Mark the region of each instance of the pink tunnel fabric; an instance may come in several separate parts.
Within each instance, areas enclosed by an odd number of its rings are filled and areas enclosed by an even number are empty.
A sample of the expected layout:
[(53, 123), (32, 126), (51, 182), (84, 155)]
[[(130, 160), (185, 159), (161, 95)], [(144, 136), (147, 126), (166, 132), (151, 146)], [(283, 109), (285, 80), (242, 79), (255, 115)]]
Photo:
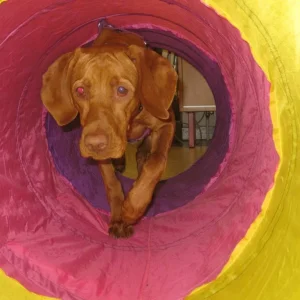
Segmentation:
[[(254, 60), (248, 45), (242, 40), (238, 30), (199, 1), (172, 0), (166, 1), (153, 0), (145, 1), (98, 1), (94, 0), (78, 1), (24, 1), (10, 0), (0, 5), (1, 26), (0, 31), (0, 84), (1, 100), (0, 113), (1, 119), (0, 138), (0, 223), (0, 268), (34, 292), (67, 300), (164, 299), (168, 300), (181, 299), (196, 287), (215, 278), (227, 261), (236, 244), (242, 239), (250, 225), (260, 212), (262, 202), (272, 183), (278, 160), (272, 138), (272, 126), (269, 110), (269, 84), (263, 73)], [(107, 235), (108, 215), (92, 207), (56, 170), (49, 152), (45, 133), (43, 109), (39, 94), (42, 74), (58, 56), (93, 39), (97, 34), (97, 22), (104, 17), (115, 26), (131, 28), (146, 28), (163, 30), (191, 43), (218, 63), (230, 94), (231, 118), (229, 149), (217, 172), (204, 189), (193, 201), (177, 209), (144, 219), (137, 225), (134, 237), (127, 240), (114, 240)]]

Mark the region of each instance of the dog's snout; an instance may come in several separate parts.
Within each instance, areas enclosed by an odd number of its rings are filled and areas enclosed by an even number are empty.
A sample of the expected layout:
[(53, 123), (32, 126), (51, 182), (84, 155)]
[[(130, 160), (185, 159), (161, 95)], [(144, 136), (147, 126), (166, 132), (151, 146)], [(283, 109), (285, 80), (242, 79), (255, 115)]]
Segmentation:
[(84, 140), (85, 145), (89, 151), (94, 152), (102, 151), (103, 150), (107, 147), (108, 141), (108, 139), (106, 135), (104, 134), (100, 134), (94, 135), (90, 134), (85, 137)]

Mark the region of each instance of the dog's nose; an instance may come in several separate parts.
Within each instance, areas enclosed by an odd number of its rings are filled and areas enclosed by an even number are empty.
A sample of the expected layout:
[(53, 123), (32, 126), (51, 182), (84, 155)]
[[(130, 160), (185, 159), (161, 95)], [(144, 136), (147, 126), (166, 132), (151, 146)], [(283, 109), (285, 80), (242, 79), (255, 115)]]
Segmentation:
[(84, 142), (89, 151), (95, 152), (103, 150), (107, 147), (108, 141), (107, 136), (103, 134), (100, 134), (96, 135), (88, 135), (84, 138)]

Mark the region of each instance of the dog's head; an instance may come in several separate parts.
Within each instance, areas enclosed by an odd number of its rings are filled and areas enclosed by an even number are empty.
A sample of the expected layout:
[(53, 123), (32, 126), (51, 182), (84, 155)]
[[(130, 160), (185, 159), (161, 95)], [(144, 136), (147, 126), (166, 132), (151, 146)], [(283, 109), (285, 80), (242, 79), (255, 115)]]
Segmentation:
[(43, 86), (41, 92), (42, 101), (49, 112), (60, 126), (66, 125), (76, 118), (77, 114), (80, 113), (80, 121), (83, 128), (80, 144), (80, 150), (83, 157), (91, 157), (98, 160), (110, 158), (118, 158), (124, 153), (127, 142), (127, 131), (132, 117), (139, 108), (140, 104), (152, 115), (160, 119), (169, 119), (168, 111), (172, 102), (176, 87), (177, 75), (168, 60), (162, 57), (153, 51), (144, 47), (142, 43), (127, 44), (132, 41), (113, 31), (105, 30), (108, 38), (99, 41), (89, 48), (78, 48), (74, 52), (65, 54), (56, 60), (49, 68), (43, 77)]

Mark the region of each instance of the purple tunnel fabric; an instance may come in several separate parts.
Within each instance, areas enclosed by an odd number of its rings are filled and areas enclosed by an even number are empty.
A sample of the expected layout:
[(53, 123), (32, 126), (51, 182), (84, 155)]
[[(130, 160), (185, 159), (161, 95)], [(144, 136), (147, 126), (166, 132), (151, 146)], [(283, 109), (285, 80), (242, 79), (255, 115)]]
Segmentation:
[[(213, 92), (216, 101), (218, 120), (213, 141), (206, 155), (185, 172), (158, 185), (152, 204), (146, 215), (151, 216), (182, 206), (195, 198), (198, 194), (202, 192), (205, 186), (216, 173), (228, 149), (230, 121), (231, 114), (229, 100), (229, 95), (222, 76), (219, 66), (206, 55), (189, 43), (177, 39), (173, 34), (159, 30), (144, 29), (135, 31), (144, 37), (148, 44), (153, 47), (160, 47), (167, 48), (178, 53), (183, 57), (194, 64), (205, 77)], [(57, 170), (71, 182), (75, 189), (95, 207), (108, 211), (109, 207), (106, 199), (104, 185), (98, 168), (96, 164), (90, 160), (81, 157), (79, 151), (78, 144), (81, 132), (78, 122), (74, 122), (64, 130), (56, 124), (55, 120), (48, 114), (46, 124), (47, 136), (50, 150)], [(133, 180), (120, 175), (119, 176), (126, 194), (132, 186)]]

